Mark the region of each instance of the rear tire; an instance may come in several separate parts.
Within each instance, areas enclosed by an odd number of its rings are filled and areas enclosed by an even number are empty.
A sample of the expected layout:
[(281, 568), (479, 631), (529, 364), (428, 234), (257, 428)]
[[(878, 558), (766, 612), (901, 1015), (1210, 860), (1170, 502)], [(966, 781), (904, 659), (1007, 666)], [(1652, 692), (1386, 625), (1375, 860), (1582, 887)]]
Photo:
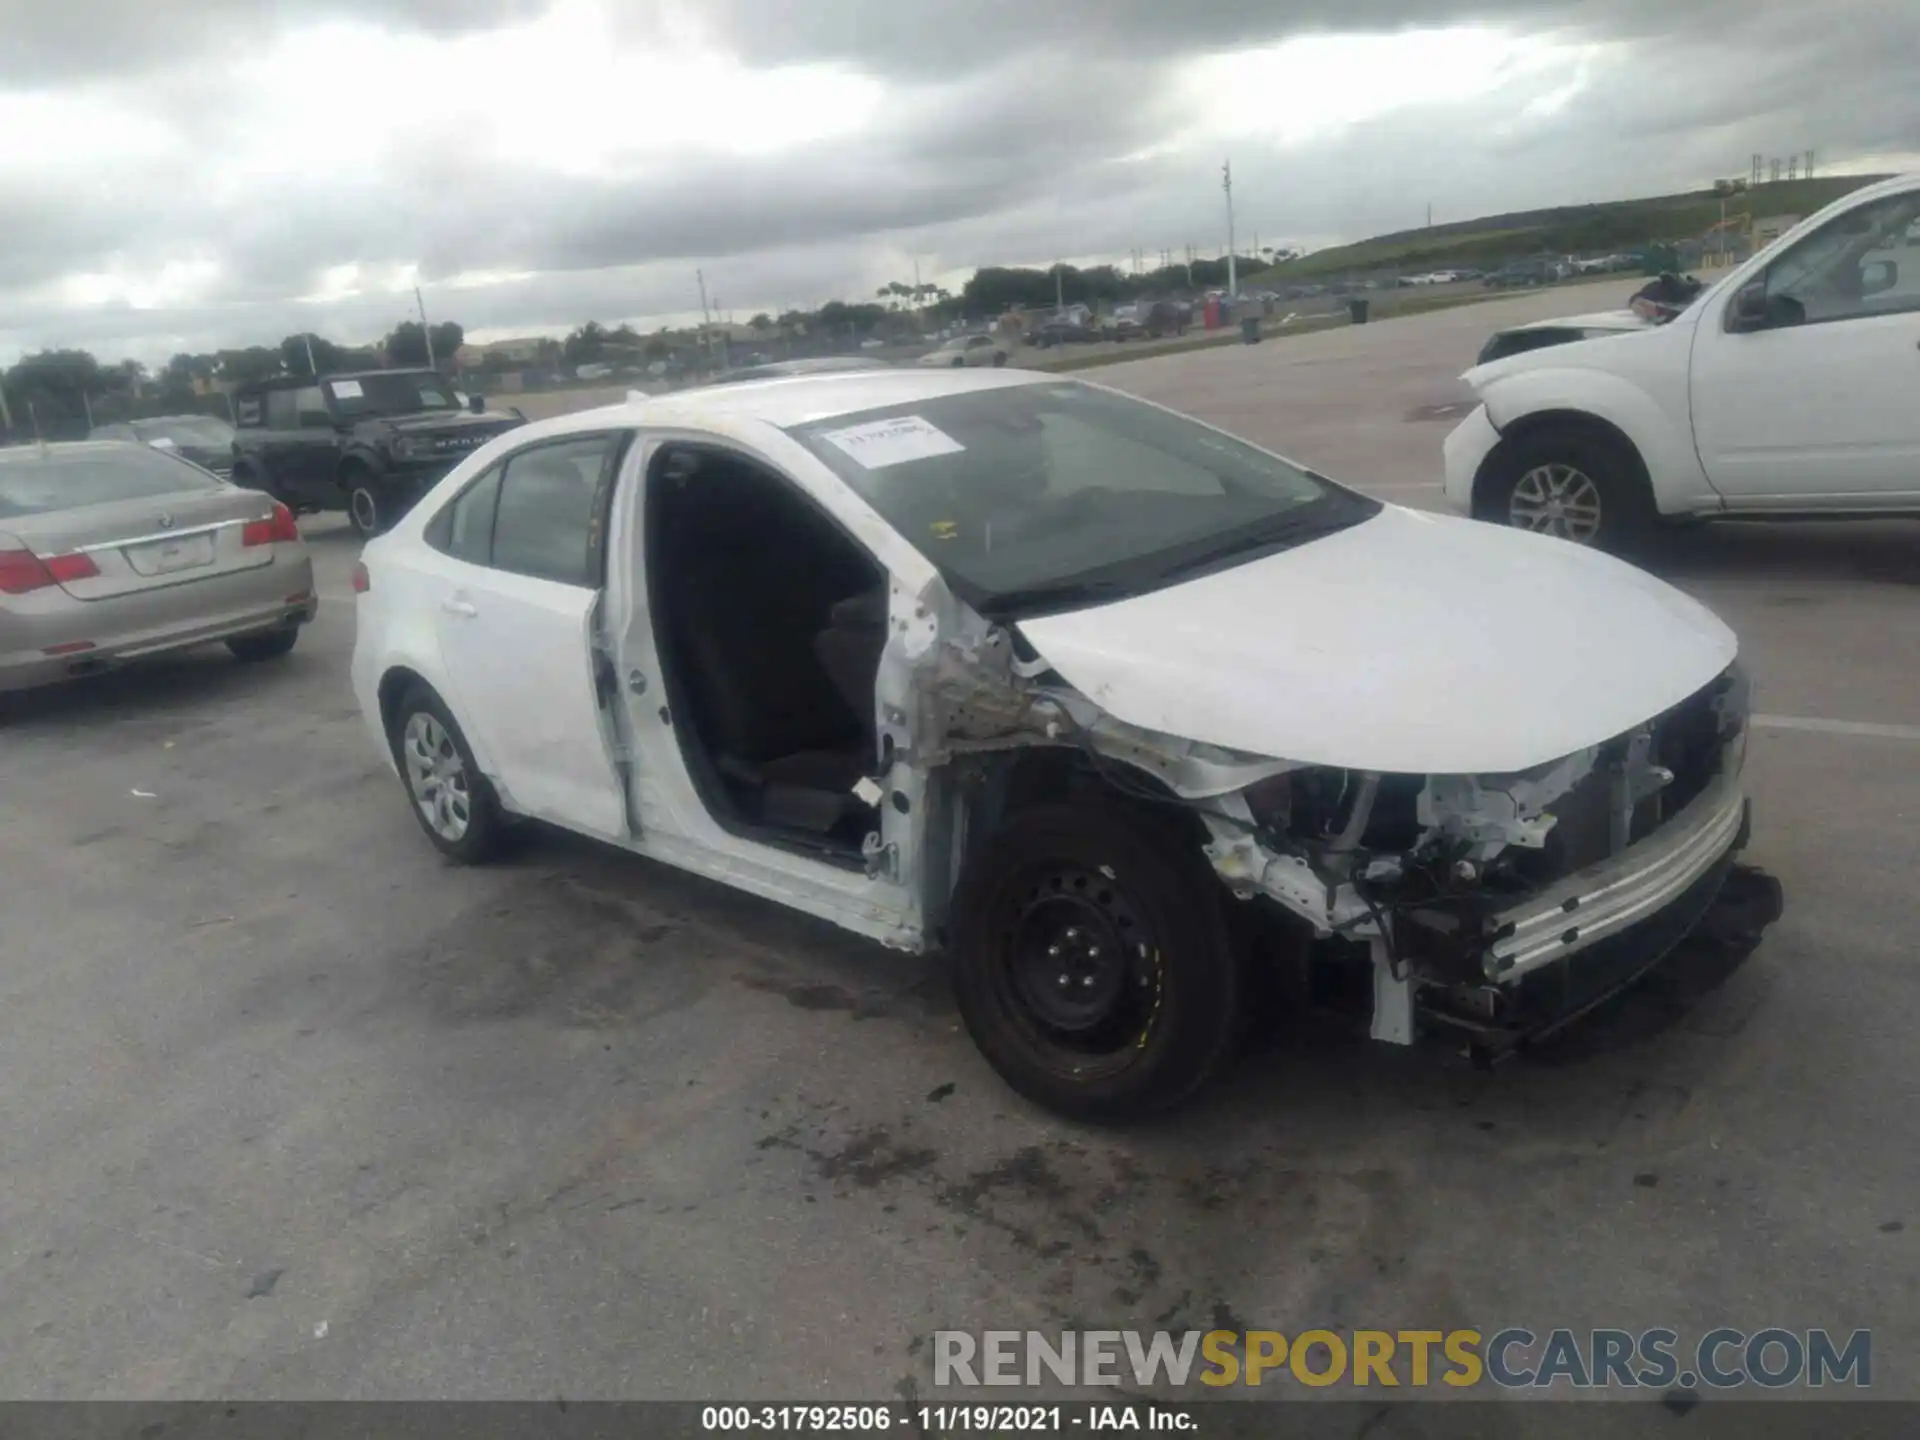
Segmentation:
[(959, 1010), (977, 1046), (1010, 1087), (1044, 1107), (1077, 1119), (1117, 1123), (1168, 1110), (1195, 1095), (1232, 1056), (1242, 999), (1240, 967), (1225, 919), (1220, 886), (1187, 834), (1121, 803), (1084, 801), (1038, 806), (1017, 815), (968, 860), (952, 902), (953, 974)]
[(436, 848), (460, 864), (480, 864), (496, 857), (506, 848), (509, 823), (492, 788), (478, 769), (467, 741), (442, 700), (429, 688), (418, 683), (407, 690), (394, 710), (388, 736), (415, 818)]
[(1654, 529), (1658, 516), (1642, 466), (1624, 443), (1586, 429), (1571, 426), (1546, 429), (1519, 439), (1497, 451), (1474, 497), (1474, 517), (1616, 553), (1633, 550)]
[(272, 631), (234, 638), (225, 643), (237, 661), (244, 663), (258, 663), (284, 657), (292, 651), (299, 637), (299, 626), (290, 624)]

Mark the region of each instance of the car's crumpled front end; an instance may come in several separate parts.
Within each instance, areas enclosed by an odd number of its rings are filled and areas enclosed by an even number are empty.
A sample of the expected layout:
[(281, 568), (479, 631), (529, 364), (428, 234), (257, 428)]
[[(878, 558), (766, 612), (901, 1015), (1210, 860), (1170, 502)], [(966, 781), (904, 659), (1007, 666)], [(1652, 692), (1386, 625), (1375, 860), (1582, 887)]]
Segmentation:
[(1732, 633), (1698, 603), (1643, 572), (1572, 545), (1390, 509), (1376, 519), (1305, 548), (1153, 593), (999, 628), (974, 619), (921, 659), (910, 688), (923, 712), (914, 733), (936, 739), (920, 760), (990, 762), (1022, 747), (1068, 749), (1109, 786), (1186, 811), (1216, 875), (1236, 897), (1271, 906), (1310, 950), (1371, 970), (1373, 1036), (1405, 1044), (1421, 1029), (1447, 1028), (1492, 1051), (1544, 1032), (1635, 977), (1731, 902), (1734, 927), (1752, 934), (1779, 917), (1778, 886), (1734, 868), (1750, 824), (1742, 778), (1751, 694)]
[(1743, 874), (1728, 895), (1726, 883), (1750, 831), (1750, 805), (1741, 779), (1747, 739), (1748, 685), (1737, 664), (1678, 705), (1607, 741), (1519, 774), (1408, 776), (1301, 768), (1215, 802), (1208, 856), (1236, 894), (1274, 899), (1324, 933), (1366, 938), (1373, 948), (1375, 1038), (1406, 1042), (1414, 1035), (1415, 1013), (1498, 1049), (1554, 1028), (1656, 963), (1724, 898), (1739, 902), (1742, 928), (1756, 931), (1780, 916), (1778, 884)]

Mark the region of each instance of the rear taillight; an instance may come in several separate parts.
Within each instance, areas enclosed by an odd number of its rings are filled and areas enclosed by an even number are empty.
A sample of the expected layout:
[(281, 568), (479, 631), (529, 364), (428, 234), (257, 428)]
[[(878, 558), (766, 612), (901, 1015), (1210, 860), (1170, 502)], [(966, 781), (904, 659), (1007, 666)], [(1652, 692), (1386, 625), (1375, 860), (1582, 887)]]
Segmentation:
[(350, 581), (352, 592), (356, 594), (363, 594), (370, 591), (370, 577), (366, 564), (356, 562), (351, 571)]
[(97, 576), (99, 571), (91, 556), (81, 553), (53, 557), (45, 562), (47, 570), (54, 581), (63, 584)]
[(99, 573), (94, 561), (86, 554), (61, 555), (45, 561), (27, 549), (0, 550), (0, 593), (19, 595), (94, 576)]
[(248, 522), (242, 530), (243, 546), (250, 547), (270, 544), (298, 542), (300, 536), (293, 514), (284, 503), (275, 502), (272, 518)]

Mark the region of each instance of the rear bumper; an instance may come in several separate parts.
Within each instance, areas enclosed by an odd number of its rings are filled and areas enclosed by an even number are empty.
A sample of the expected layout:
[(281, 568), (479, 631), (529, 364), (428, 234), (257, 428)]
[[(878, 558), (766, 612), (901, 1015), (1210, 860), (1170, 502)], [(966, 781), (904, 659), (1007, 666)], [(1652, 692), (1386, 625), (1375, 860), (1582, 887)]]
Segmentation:
[(1471, 515), (1474, 488), (1481, 468), (1501, 439), (1482, 403), (1448, 434), (1443, 444), (1445, 498), (1452, 509), (1464, 515)]
[(136, 660), (313, 620), (319, 607), (310, 559), (302, 547), (290, 547), (271, 564), (238, 573), (110, 599), (81, 601), (50, 595), (44, 608), (0, 611), (0, 692), (21, 690), (60, 682)]

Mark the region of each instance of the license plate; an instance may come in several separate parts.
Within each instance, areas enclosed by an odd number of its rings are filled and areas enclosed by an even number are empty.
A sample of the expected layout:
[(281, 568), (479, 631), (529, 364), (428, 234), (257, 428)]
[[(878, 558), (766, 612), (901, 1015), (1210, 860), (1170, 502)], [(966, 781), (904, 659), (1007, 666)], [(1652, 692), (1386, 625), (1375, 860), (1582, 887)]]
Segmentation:
[(212, 564), (214, 557), (214, 540), (212, 534), (202, 534), (171, 540), (161, 540), (129, 548), (126, 552), (129, 562), (136, 573), (145, 576), (164, 575)]

